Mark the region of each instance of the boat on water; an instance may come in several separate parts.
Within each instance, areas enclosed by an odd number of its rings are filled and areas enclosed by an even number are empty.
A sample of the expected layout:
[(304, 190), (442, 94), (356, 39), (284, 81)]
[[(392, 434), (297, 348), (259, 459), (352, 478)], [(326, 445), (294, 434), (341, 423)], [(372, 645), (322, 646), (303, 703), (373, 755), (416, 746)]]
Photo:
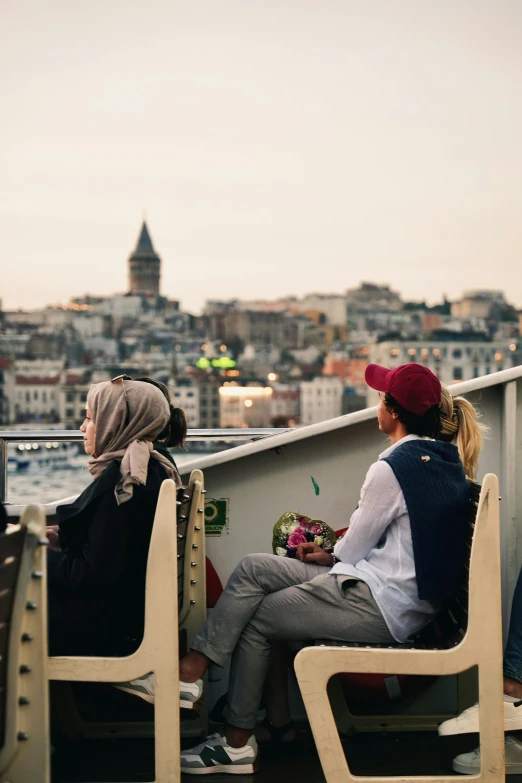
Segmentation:
[(8, 444), (8, 472), (15, 472), (21, 471), (35, 473), (45, 468), (72, 469), (85, 466), (85, 456), (80, 453), (77, 444), (50, 440), (46, 442), (28, 442)]
[[(207, 555), (223, 585), (242, 556), (255, 552), (271, 552), (273, 525), (286, 510), (326, 521), (335, 531), (344, 527), (359, 499), (359, 492), (367, 468), (382, 450), (386, 440), (376, 427), (374, 407), (326, 421), (278, 434), (217, 453), (184, 455), (179, 465), (183, 480), (197, 467), (204, 472), (206, 494), (204, 513)], [(424, 780), (450, 779), (452, 757), (476, 746), (476, 737), (463, 735), (445, 741), (437, 736), (437, 726), (477, 700), (477, 686), (474, 672), (432, 678), (418, 693), (409, 692), (402, 679), (392, 678), (377, 689), (367, 679), (369, 697), (363, 696), (359, 686), (359, 702), (351, 730), (356, 734), (342, 741), (352, 772), (358, 775), (397, 775), (396, 780), (405, 780), (409, 774), (425, 775)], [(478, 406), (490, 433), (480, 459), (479, 481), (490, 471), (499, 477), (503, 604), (503, 625), (507, 632), (511, 599), (520, 567), (522, 532), (522, 492), (518, 476), (522, 463), (522, 366), (453, 385), (452, 392), (465, 395)], [(138, 717), (140, 735), (119, 724), (115, 736), (121, 737), (120, 751), (89, 738), (55, 754), (57, 763), (61, 754), (62, 777), (57, 774), (55, 781), (108, 780), (122, 774), (129, 781), (138, 767), (152, 774), (143, 779), (153, 779), (154, 744), (143, 723), (151, 716)], [(265, 750), (260, 780), (302, 779), (304, 783), (350, 779), (322, 772), (310, 732), (306, 733), (307, 717), (296, 683), (292, 684), (292, 715), (297, 724), (305, 728), (297, 753)], [(207, 705), (211, 708), (227, 689), (227, 671), (213, 666), (208, 674)], [(181, 726), (184, 742), (189, 747), (204, 726), (197, 722)], [(47, 511), (51, 521), (56, 504), (49, 504)], [(139, 709), (139, 705), (128, 704), (124, 710)], [(99, 748), (102, 758), (92, 751)], [(502, 661), (498, 658), (499, 677)]]

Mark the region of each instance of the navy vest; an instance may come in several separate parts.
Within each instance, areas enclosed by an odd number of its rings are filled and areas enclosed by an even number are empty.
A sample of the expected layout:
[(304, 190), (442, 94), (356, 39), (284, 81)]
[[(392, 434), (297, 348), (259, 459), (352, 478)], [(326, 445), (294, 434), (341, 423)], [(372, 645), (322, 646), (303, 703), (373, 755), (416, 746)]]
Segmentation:
[(462, 573), (468, 525), (469, 487), (457, 448), (452, 444), (422, 439), (409, 441), (397, 447), (384, 461), (390, 465), (403, 492), (410, 520), (418, 593), (420, 599), (435, 601), (449, 597), (455, 593)]

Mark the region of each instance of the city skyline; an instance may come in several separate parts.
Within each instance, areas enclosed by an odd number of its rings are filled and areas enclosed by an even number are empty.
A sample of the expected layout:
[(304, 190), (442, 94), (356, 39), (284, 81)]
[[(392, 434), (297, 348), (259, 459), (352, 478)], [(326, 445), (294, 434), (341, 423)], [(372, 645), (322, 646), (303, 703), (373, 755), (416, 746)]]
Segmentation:
[(520, 210), (522, 203), (522, 106), (515, 100), (522, 73), (518, 41), (522, 8), (515, 0), (461, 2), (352, 2), (302, 0), (298, 13), (281, 3), (194, 0), (188, 7), (155, 0), (146, 6), (131, 2), (125, 14), (96, 0), (87, 16), (81, 7), (54, 0), (42, 8), (31, 9), (29, 26), (25, 3), (6, 3), (0, 33), (1, 98), (4, 109), (1, 152), (0, 219), (1, 296), (5, 309), (42, 306), (86, 293), (105, 295), (127, 290), (126, 260), (134, 247), (144, 208), (155, 246), (162, 259), (162, 294), (182, 301), (184, 309), (198, 313), (205, 299), (275, 298), (314, 291), (341, 293), (364, 280), (387, 283), (407, 299), (453, 299), (469, 288), (501, 288), (516, 306), (522, 306)]

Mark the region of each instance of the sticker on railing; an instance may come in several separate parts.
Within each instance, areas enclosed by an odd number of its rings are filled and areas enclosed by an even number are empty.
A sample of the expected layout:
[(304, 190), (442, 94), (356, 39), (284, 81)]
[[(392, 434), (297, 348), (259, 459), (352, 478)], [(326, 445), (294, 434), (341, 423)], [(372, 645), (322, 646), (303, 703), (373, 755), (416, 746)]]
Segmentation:
[(205, 523), (205, 536), (221, 536), (224, 529), (228, 532), (228, 498), (212, 499), (210, 498), (205, 501), (205, 511), (204, 515)]

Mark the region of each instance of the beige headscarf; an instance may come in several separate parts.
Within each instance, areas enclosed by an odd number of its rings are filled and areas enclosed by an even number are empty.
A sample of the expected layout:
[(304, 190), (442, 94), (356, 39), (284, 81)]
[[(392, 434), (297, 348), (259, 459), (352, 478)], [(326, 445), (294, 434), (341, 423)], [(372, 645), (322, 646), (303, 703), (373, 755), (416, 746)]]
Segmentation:
[(170, 418), (169, 404), (160, 390), (151, 384), (139, 381), (119, 380), (115, 382), (103, 382), (92, 386), (88, 394), (87, 403), (89, 414), (95, 424), (95, 449), (89, 461), (89, 471), (94, 478), (98, 477), (112, 460), (121, 459), (121, 479), (115, 487), (115, 495), (118, 505), (132, 499), (134, 485), (146, 483), (150, 456), (159, 461), (164, 468), (167, 476), (175, 481), (177, 486), (181, 485), (179, 474), (170, 461), (152, 448), (152, 443), (165, 427)]

